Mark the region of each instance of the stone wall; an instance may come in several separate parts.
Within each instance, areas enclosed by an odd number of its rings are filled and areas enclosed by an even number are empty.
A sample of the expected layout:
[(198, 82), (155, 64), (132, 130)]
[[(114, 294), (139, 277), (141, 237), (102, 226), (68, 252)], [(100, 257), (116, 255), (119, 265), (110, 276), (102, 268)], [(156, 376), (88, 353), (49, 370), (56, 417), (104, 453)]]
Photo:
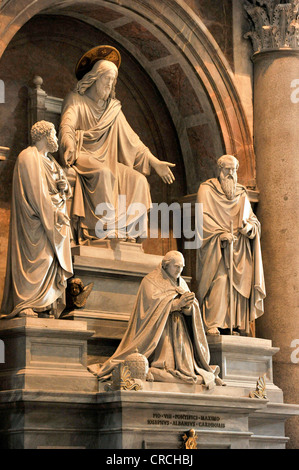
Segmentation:
[(186, 0), (186, 2), (194, 12), (194, 13), (200, 17), (220, 47), (231, 66), (234, 67), (233, 42), (233, 11), (232, 0), (222, 0), (220, 3), (219, 0)]

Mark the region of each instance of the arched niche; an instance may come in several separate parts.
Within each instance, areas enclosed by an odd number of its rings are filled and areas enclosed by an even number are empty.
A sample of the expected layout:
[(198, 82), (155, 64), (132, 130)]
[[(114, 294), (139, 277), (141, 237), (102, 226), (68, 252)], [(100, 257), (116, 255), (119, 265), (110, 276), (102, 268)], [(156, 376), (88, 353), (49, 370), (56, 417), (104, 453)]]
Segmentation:
[[(138, 63), (154, 84), (161, 96), (171, 118), (179, 144), (186, 177), (186, 193), (195, 193), (200, 182), (215, 174), (215, 160), (223, 153), (231, 153), (237, 155), (240, 161), (239, 178), (242, 183), (249, 186), (255, 186), (255, 164), (252, 141), (246, 118), (235, 85), (232, 71), (220, 49), (203, 23), (186, 4), (178, 0), (163, 2), (123, 0), (121, 3), (115, 0), (71, 0), (53, 0), (50, 7), (48, 0), (38, 0), (29, 3), (25, 0), (11, 0), (2, 7), (3, 25), (0, 40), (0, 53), (2, 54), (18, 30), (35, 15), (42, 14), (68, 16), (89, 24), (121, 45)], [(80, 43), (82, 47), (87, 42), (85, 38), (81, 38)]]
[[(29, 145), (28, 134), (30, 118), (28, 114), (30, 89), (35, 87), (33, 77), (38, 74), (44, 80), (40, 80), (43, 93), (56, 98), (56, 108), (68, 92), (74, 88), (76, 81), (74, 70), (78, 58), (98, 40), (103, 44), (114, 42), (123, 56), (117, 84), (117, 96), (121, 101), (126, 118), (143, 141), (160, 160), (168, 160), (176, 164), (176, 181), (172, 186), (165, 185), (154, 171), (148, 178), (153, 202), (159, 203), (163, 201), (170, 203), (181, 198), (186, 192), (186, 180), (180, 147), (170, 115), (156, 87), (135, 58), (121, 45), (112, 40), (109, 36), (102, 32), (99, 38), (99, 31), (93, 26), (74, 18), (57, 15), (34, 15), (18, 32), (11, 41), (1, 58), (0, 65), (4, 79), (8, 86), (8, 99), (5, 107), (1, 109), (0, 140), (10, 148), (10, 158), (5, 162), (7, 181), (11, 181), (14, 160), (22, 149)], [(144, 250), (151, 253), (162, 254), (173, 248), (177, 248), (176, 242), (172, 239), (171, 235), (163, 239), (147, 239), (143, 245)], [(47, 112), (47, 119), (53, 121), (58, 129), (59, 123), (56, 110), (51, 117), (51, 112)], [(6, 199), (10, 199), (10, 191), (6, 190)], [(40, 98), (38, 106), (44, 106)], [(85, 38), (81, 42), (77, 38)]]

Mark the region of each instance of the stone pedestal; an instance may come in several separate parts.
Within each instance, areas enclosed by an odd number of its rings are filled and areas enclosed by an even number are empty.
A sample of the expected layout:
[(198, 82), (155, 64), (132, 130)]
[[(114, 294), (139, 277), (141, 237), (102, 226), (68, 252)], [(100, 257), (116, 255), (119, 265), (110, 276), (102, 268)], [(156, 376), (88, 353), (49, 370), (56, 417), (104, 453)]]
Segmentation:
[(39, 391), (64, 391), (73, 392), (77, 391), (84, 392), (96, 391), (96, 379), (87, 370), (87, 341), (94, 332), (87, 330), (86, 323), (40, 318), (25, 317), (8, 320), (1, 320), (0, 327), (0, 336), (5, 346), (5, 363), (0, 365), (0, 391), (6, 390)]
[(24, 317), (0, 321), (0, 337), (5, 346), (5, 363), (0, 365), (0, 420), (1, 424), (0, 441), (1, 449), (61, 448), (96, 447), (92, 440), (97, 431), (96, 416), (92, 406), (94, 396), (97, 390), (97, 379), (87, 369), (87, 341), (94, 333), (88, 330), (84, 322)]
[(235, 449), (262, 448), (283, 449), (288, 441), (284, 431), (284, 422), (290, 416), (299, 412), (299, 407), (286, 406), (282, 404), (269, 404), (268, 400), (253, 399), (246, 396), (232, 396), (228, 387), (217, 387), (212, 391), (203, 390), (200, 386), (169, 384), (154, 384), (145, 384), (144, 391), (112, 391), (99, 393), (97, 398), (99, 417), (99, 431), (100, 435), (98, 447), (104, 449), (178, 449), (183, 447), (183, 435), (193, 428), (197, 433), (197, 449)]
[[(252, 338), (223, 337), (210, 339), (212, 363), (219, 363), (227, 385), (208, 390), (201, 385), (177, 383), (142, 382), (142, 390), (106, 391), (106, 384), (98, 382), (97, 378), (87, 371), (87, 343), (93, 332), (87, 329), (86, 321), (77, 321), (31, 318), (17, 318), (0, 322), (0, 337), (5, 345), (5, 363), (0, 365), (0, 449), (47, 449), (78, 448), (95, 449), (180, 449), (183, 443), (182, 436), (192, 428), (196, 431), (198, 438), (198, 448), (284, 448), (288, 440), (284, 433), (285, 420), (299, 413), (299, 407), (283, 404), (281, 391), (272, 383), (272, 356), (276, 351), (269, 341)], [(266, 373), (267, 399), (249, 398), (249, 392), (255, 389), (256, 379)]]
[[(88, 311), (98, 315), (98, 318), (107, 319), (116, 315), (124, 315), (125, 319), (130, 315), (133, 309), (137, 293), (140, 283), (144, 276), (157, 267), (162, 260), (162, 256), (152, 255), (144, 253), (141, 244), (115, 241), (99, 242), (99, 246), (77, 246), (72, 248), (73, 262), (75, 277), (79, 277), (85, 285), (90, 282), (94, 282), (94, 287), (87, 301), (84, 314)], [(83, 310), (76, 310), (70, 313), (75, 317), (83, 312)], [(96, 329), (96, 333), (102, 336), (100, 330)]]
[[(247, 398), (236, 398), (221, 396), (217, 396), (207, 393), (187, 393), (159, 391), (141, 391), (135, 392), (123, 391), (105, 392), (98, 395), (99, 413), (99, 424), (101, 432), (101, 437), (99, 441), (99, 448), (146, 449), (177, 449), (182, 448), (183, 442), (182, 436), (190, 429), (195, 429), (199, 437), (197, 442), (199, 448), (248, 448), (251, 435), (248, 425), (248, 414), (265, 408), (267, 403)], [(167, 384), (169, 390), (173, 384)]]
[(273, 383), (273, 357), (280, 349), (272, 346), (272, 341), (259, 338), (226, 335), (224, 336), (207, 336), (208, 340), (211, 357), (210, 363), (220, 365), (220, 375), (233, 394), (245, 395), (255, 388), (257, 381), (259, 377), (264, 377), (267, 389), (267, 396), (269, 400), (278, 403), (283, 403), (283, 391)]
[(113, 354), (126, 330), (130, 315), (133, 310), (139, 286), (144, 276), (156, 268), (161, 262), (163, 257), (144, 253), (141, 244), (109, 240), (107, 241), (99, 241), (97, 246), (77, 246), (72, 248), (74, 275), (82, 280), (85, 285), (93, 281), (94, 285), (84, 309), (75, 309), (67, 313), (63, 318), (71, 320), (86, 321), (89, 329), (94, 330), (94, 334), (88, 342), (88, 363), (103, 362)]

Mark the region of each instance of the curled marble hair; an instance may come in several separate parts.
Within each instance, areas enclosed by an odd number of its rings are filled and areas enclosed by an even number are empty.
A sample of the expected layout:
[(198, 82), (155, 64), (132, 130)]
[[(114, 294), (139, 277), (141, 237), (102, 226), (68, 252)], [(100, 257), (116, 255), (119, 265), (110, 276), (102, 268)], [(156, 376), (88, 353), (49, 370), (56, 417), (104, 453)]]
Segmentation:
[[(92, 282), (85, 286), (80, 278), (73, 278), (68, 281), (68, 286), (66, 292), (67, 305), (67, 309), (70, 308), (83, 308), (86, 304), (88, 298), (95, 283)], [(78, 292), (74, 291), (74, 286), (79, 288)]]
[(84, 287), (84, 285), (81, 279), (79, 278), (73, 278), (69, 281), (69, 285), (74, 285), (72, 284), (79, 285), (81, 289), (82, 291)]
[(32, 127), (31, 130), (31, 137), (33, 144), (34, 144), (39, 141), (44, 137), (48, 137), (55, 128), (54, 124), (50, 122), (44, 120), (36, 122)]

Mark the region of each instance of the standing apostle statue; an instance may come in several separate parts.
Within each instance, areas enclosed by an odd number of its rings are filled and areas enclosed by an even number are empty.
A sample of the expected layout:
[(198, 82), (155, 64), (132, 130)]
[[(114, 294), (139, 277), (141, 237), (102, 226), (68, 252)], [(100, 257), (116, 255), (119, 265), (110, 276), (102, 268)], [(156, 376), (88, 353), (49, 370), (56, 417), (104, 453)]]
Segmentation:
[(66, 208), (66, 200), (71, 194), (70, 188), (63, 170), (49, 153), (58, 151), (58, 145), (54, 125), (46, 121), (40, 121), (32, 126), (31, 135), (33, 145), (22, 151), (18, 157), (14, 168), (10, 231), (7, 261), (7, 267), (3, 301), (1, 311), (4, 315), (0, 317), (8, 319), (18, 316), (51, 316), (59, 317), (65, 306), (63, 300), (67, 279), (73, 275), (70, 245), (70, 226)]
[(219, 328), (225, 330), (229, 328), (236, 334), (248, 334), (250, 330), (250, 322), (263, 314), (263, 300), (266, 294), (265, 289), (260, 240), (260, 224), (253, 212), (246, 192), (246, 188), (237, 183), (237, 171), (240, 163), (234, 156), (224, 155), (218, 159), (219, 177), (210, 179), (200, 185), (196, 201), (203, 204), (203, 242), (199, 252), (199, 260), (198, 271), (199, 285), (198, 296), (201, 306), (207, 334), (214, 335), (220, 335)]
[[(165, 183), (171, 184), (175, 179), (170, 168), (175, 164), (159, 161), (141, 141), (128, 123), (122, 111), (120, 101), (115, 98), (115, 87), (121, 58), (118, 51), (110, 46), (99, 46), (85, 53), (77, 64), (76, 71), (78, 82), (75, 90), (67, 95), (63, 103), (60, 131), (60, 148), (65, 166), (72, 166), (76, 173), (76, 179), (72, 209), (72, 221), (78, 244), (88, 244), (98, 239), (113, 238), (135, 241), (137, 237), (145, 238), (147, 231), (147, 213), (151, 206), (151, 199), (147, 178), (143, 175), (148, 175), (152, 166)], [(132, 211), (128, 210), (130, 206), (135, 208)]]

